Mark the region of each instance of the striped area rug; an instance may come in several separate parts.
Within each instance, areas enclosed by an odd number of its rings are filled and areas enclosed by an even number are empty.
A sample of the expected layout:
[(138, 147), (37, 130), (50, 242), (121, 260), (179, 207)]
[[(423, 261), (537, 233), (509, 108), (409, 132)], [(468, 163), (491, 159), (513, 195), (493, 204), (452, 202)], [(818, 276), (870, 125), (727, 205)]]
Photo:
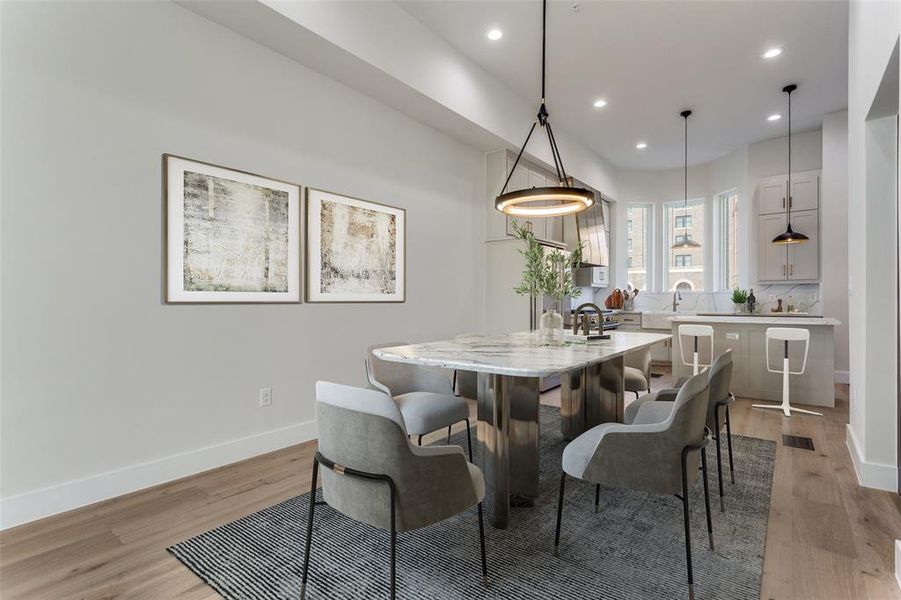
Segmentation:
[[(660, 600), (687, 597), (682, 506), (678, 498), (601, 488), (601, 512), (595, 515), (593, 485), (568, 479), (560, 557), (552, 555), (561, 454), (565, 444), (560, 434), (558, 409), (541, 407), (541, 490), (536, 508), (512, 508), (511, 527), (502, 531), (486, 525), (490, 585), (482, 586), (476, 509), (434, 526), (398, 535), (397, 582), (399, 599), (531, 599), (536, 598)], [(719, 512), (715, 471), (715, 451), (709, 454), (711, 499), (716, 550), (710, 551), (708, 545), (701, 479), (690, 493), (695, 587), (697, 599), (755, 599), (759, 597), (775, 450), (775, 442), (733, 435), (737, 484), (729, 484), (726, 464), (726, 513)], [(278, 600), (298, 597), (309, 499), (306, 493), (170, 547), (169, 551), (225, 598), (232, 600)], [(316, 507), (310, 578), (306, 596), (311, 599), (368, 599), (388, 597), (389, 556), (388, 533), (352, 521), (326, 506)], [(461, 432), (452, 441), (465, 447), (465, 433)]]

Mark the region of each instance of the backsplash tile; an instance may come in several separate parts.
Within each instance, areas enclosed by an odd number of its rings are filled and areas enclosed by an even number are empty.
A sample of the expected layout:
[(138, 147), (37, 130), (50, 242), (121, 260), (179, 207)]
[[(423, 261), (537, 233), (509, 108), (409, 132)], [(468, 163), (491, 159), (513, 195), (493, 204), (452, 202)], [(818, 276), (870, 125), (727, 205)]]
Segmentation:
[[(758, 307), (758, 312), (766, 314), (778, 304), (775, 300), (771, 301), (769, 297), (782, 298), (784, 308), (790, 295), (798, 311), (818, 315), (822, 314), (819, 284), (772, 284), (753, 288)], [(690, 312), (733, 312), (731, 292), (683, 292), (679, 310)], [(661, 293), (640, 292), (635, 301), (634, 309), (638, 311), (663, 310), (672, 310), (673, 292)], [(583, 288), (583, 295), (576, 302), (592, 297), (593, 291), (594, 302), (602, 307), (607, 297), (612, 293), (613, 289), (599, 289)], [(811, 300), (812, 295), (816, 300)]]

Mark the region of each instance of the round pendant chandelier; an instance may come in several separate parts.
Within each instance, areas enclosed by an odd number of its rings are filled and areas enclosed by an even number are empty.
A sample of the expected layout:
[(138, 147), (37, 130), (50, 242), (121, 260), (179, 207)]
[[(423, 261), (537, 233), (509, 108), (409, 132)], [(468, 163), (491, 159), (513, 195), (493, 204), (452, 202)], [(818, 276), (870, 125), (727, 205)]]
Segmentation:
[[(541, 99), (538, 113), (509, 173), (500, 194), (495, 198), (495, 209), (511, 216), (545, 218), (577, 213), (592, 206), (595, 201), (594, 193), (586, 189), (573, 186), (571, 180), (567, 176), (549, 119), (545, 101), (546, 29), (547, 13), (547, 0), (542, 1), (542, 52)], [(535, 187), (507, 192), (507, 187), (530, 139), (537, 125), (546, 131), (559, 186)]]

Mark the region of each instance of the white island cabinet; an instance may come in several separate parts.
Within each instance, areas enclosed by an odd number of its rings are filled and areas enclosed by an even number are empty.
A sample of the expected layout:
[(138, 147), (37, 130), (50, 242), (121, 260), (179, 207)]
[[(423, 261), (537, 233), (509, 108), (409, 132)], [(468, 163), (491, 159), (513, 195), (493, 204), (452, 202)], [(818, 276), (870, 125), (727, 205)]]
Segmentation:
[[(782, 398), (782, 375), (767, 370), (765, 332), (768, 327), (792, 327), (810, 330), (810, 341), (805, 374), (790, 376), (792, 403), (833, 407), (835, 402), (834, 387), (834, 326), (841, 324), (837, 319), (820, 317), (786, 316), (761, 316), (681, 316), (669, 318), (672, 325), (672, 339), (673, 379), (691, 375), (692, 368), (683, 364), (678, 326), (686, 323), (710, 325), (714, 328), (713, 357), (730, 348), (733, 354), (733, 369), (731, 390), (735, 396), (780, 402)], [(803, 344), (793, 343), (790, 347), (789, 356), (792, 370), (798, 370), (803, 360)], [(783, 347), (771, 341), (770, 356), (770, 367), (782, 371)], [(710, 363), (710, 341), (699, 338), (699, 358), (702, 363)], [(691, 362), (692, 348), (686, 345), (685, 356), (687, 362)], [(686, 337), (686, 344), (692, 343)]]

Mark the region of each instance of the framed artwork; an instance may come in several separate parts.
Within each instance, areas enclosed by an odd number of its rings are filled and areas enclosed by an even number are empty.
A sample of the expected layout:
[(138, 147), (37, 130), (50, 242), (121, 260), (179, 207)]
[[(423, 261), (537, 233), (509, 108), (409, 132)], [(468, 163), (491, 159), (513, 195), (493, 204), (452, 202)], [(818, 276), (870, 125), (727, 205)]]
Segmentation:
[(300, 235), (301, 201), (300, 186), (220, 166), (166, 154), (163, 158), (166, 207), (166, 301), (172, 303), (300, 303)]
[(308, 302), (405, 302), (405, 210), (307, 187), (306, 254), (307, 271), (306, 298)]

